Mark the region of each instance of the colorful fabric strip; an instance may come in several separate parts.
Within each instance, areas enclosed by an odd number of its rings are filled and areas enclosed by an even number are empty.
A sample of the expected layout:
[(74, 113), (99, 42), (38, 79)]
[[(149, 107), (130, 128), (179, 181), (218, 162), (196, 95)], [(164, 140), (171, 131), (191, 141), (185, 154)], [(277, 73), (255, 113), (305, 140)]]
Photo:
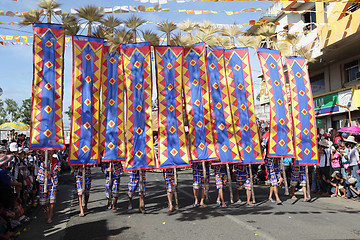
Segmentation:
[(236, 163), (242, 162), (241, 161), (235, 136), (235, 132), (233, 124), (233, 120), (231, 112), (231, 108), (229, 102), (229, 94), (225, 72), (224, 50), (222, 46), (207, 50), (207, 70), (210, 87), (211, 107), (212, 110), (211, 115), (213, 123), (213, 129), (217, 129), (214, 133), (214, 138), (217, 144), (220, 157), (220, 162), (213, 162), (213, 164)]
[(265, 82), (269, 93), (270, 107), (270, 134), (268, 146), (268, 157), (295, 157), (293, 143), (292, 120), (290, 116), (289, 106), (285, 81), (286, 83), (280, 51), (270, 49), (258, 48), (257, 50)]
[(207, 80), (205, 56), (205, 43), (197, 43), (193, 47), (184, 49), (183, 79), (184, 83), (184, 92), (189, 129), (190, 141), (190, 153), (191, 161), (196, 162), (215, 160), (219, 160), (219, 155), (218, 157), (215, 149), (211, 123), (209, 89)]
[(157, 73), (159, 108), (159, 163), (161, 169), (179, 167), (186, 167), (190, 166), (190, 163), (187, 146), (187, 142), (184, 127), (184, 121), (182, 99), (182, 87), (183, 89), (182, 77), (183, 47), (155, 47), (155, 56)]
[(69, 165), (78, 165), (85, 164), (87, 165), (98, 164), (100, 159), (99, 149), (100, 113), (100, 98), (101, 76), (102, 57), (103, 43), (103, 39), (83, 36), (73, 36), (73, 93), (70, 146), (69, 159)]
[(31, 121), (30, 134), (30, 149), (35, 150), (58, 149), (65, 149), (62, 117), (63, 105), (63, 73), (65, 41), (64, 30), (61, 25), (51, 24), (35, 23), (33, 27), (34, 36), (33, 61), (34, 69), (32, 93)]
[(255, 114), (254, 94), (253, 87), (248, 48), (237, 48), (239, 49), (227, 50), (225, 52), (225, 59), (227, 71), (227, 76), (230, 100), (234, 120), (234, 124), (238, 146), (243, 163), (250, 164), (263, 163), (263, 160), (259, 135)]
[(314, 165), (318, 164), (317, 132), (313, 99), (309, 76), (306, 63), (306, 59), (303, 57), (286, 57), (285, 60), (287, 66), (290, 85), (291, 102), (292, 110), (292, 115), (294, 123), (294, 131), (295, 157), (294, 166), (299, 166)]
[(156, 162), (154, 158), (154, 154), (152, 122), (152, 109), (151, 105), (152, 85), (150, 46), (149, 42), (143, 43), (136, 43), (122, 44), (121, 48), (122, 52), (124, 70), (127, 101), (127, 110), (126, 115), (127, 119), (126, 134), (126, 160), (125, 169), (126, 171), (133, 170), (151, 169), (156, 167)]
[(122, 60), (119, 53), (119, 49), (113, 52), (109, 52), (109, 46), (104, 46), (103, 54), (102, 77), (102, 108), (101, 123), (100, 148), (101, 160), (102, 162), (121, 161), (125, 161), (125, 147), (124, 102), (124, 84)]

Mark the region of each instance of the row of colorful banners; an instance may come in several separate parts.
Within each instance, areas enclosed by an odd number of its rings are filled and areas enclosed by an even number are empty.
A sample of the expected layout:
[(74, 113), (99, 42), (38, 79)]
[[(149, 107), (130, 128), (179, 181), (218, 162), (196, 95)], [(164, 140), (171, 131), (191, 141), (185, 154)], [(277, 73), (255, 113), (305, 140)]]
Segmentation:
[[(241, 9), (237, 11), (217, 10), (203, 10), (185, 9), (171, 10), (168, 8), (163, 8), (162, 9), (160, 5), (156, 5), (152, 7), (147, 7), (147, 8), (143, 5), (138, 6), (133, 5), (129, 6), (125, 6), (103, 7), (99, 7), (100, 12), (104, 14), (119, 13), (125, 13), (148, 12), (173, 12), (191, 14), (199, 15), (206, 14), (219, 14), (224, 13), (228, 15), (232, 15), (236, 14), (245, 13), (257, 12), (271, 14), (276, 14), (283, 13), (287, 14), (292, 13), (300, 14), (309, 13), (315, 13), (317, 10), (284, 10), (280, 9), (275, 11), (265, 10), (258, 8), (247, 8)], [(0, 16), (17, 17), (22, 17), (32, 11), (37, 11), (33, 10), (24, 12), (14, 11), (16, 12), (10, 11), (0, 10)], [(346, 13), (350, 14), (353, 12), (347, 11), (342, 11), (324, 11), (324, 13)], [(64, 12), (59, 8), (54, 10), (54, 15), (60, 15), (68, 12)], [(75, 15), (78, 11), (78, 9), (71, 9), (70, 13)], [(41, 14), (45, 15), (45, 11), (41, 11)]]
[[(191, 162), (212, 161), (216, 164), (233, 163), (253, 164), (263, 162), (260, 141), (254, 107), (254, 96), (248, 48), (225, 50), (221, 47), (206, 49), (205, 43), (199, 43), (190, 48), (154, 46), (159, 105), (159, 129), (152, 129), (152, 97), (151, 48), (149, 43), (135, 43), (123, 44), (114, 52), (110, 53), (104, 39), (81, 36), (73, 36), (73, 90), (69, 165), (97, 164), (101, 161), (125, 161), (125, 170), (183, 167), (189, 166)], [(300, 57), (286, 58), (291, 84), (291, 103), (293, 107), (291, 116), (285, 88), (285, 80), (279, 51), (264, 49), (257, 49), (269, 93), (271, 113), (269, 146), (268, 153), (269, 157), (295, 157), (297, 165), (312, 165), (317, 163), (316, 129), (310, 84), (305, 59)], [(62, 128), (62, 83), (64, 32), (60, 25), (48, 24), (34, 24), (34, 77), (31, 134), (31, 149), (64, 149)], [(153, 130), (158, 130), (159, 138), (158, 162), (154, 158)], [(184, 127), (186, 118), (189, 129), (187, 138)]]

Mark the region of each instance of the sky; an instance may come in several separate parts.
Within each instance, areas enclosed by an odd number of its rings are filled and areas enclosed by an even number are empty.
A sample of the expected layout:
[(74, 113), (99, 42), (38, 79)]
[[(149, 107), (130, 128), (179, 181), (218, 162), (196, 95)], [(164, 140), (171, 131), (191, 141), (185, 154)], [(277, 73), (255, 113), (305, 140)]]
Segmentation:
[[(233, 15), (228, 15), (225, 13), (211, 14), (213, 13), (198, 15), (177, 12), (182, 9), (191, 10), (235, 11), (250, 8), (261, 8), (265, 10), (273, 3), (270, 1), (216, 2), (208, 1), (200, 2), (202, 1), (194, 2), (190, 1), (182, 3), (178, 3), (174, 1), (169, 1), (165, 4), (161, 4), (162, 8), (169, 8), (170, 12), (148, 12), (136, 13), (136, 15), (150, 22), (154, 22), (158, 23), (168, 20), (177, 23), (183, 22), (188, 19), (197, 22), (209, 21), (215, 24), (240, 24), (247, 23), (251, 20), (258, 20), (261, 13), (257, 12), (245, 13), (241, 13)], [(9, 44), (11, 45), (0, 45), (0, 86), (3, 90), (3, 94), (0, 99), (12, 98), (20, 105), (23, 99), (31, 98), (33, 73), (32, 46)], [(90, 4), (101, 7), (108, 7), (130, 5), (145, 5), (145, 7), (150, 7), (155, 5), (155, 3), (143, 3), (133, 0), (78, 0), (74, 1), (64, 0), (59, 0), (60, 7), (63, 11), (70, 12), (70, 8), (79, 8), (84, 7)], [(72, 86), (72, 48), (67, 46), (65, 50), (64, 81), (64, 111), (66, 111), (71, 104)], [(39, 1), (31, 0), (0, 0), (0, 10), (17, 12), (22, 12), (34, 9), (39, 9), (37, 5)], [(0, 24), (0, 35), (28, 36), (32, 35), (32, 26), (7, 25)], [(261, 72), (258, 58), (255, 50), (250, 48), (250, 57), (251, 67), (254, 85), (255, 97), (259, 91), (260, 80), (256, 78)], [(14, 17), (0, 16), (0, 22), (19, 22), (22, 18)], [(147, 24), (140, 27), (140, 30), (150, 29), (161, 34), (157, 30), (155, 24)], [(127, 13), (115, 13), (114, 16), (124, 20), (133, 14)], [(69, 127), (70, 123), (67, 116), (64, 116), (64, 125)], [(244, 26), (244, 32), (249, 26)], [(52, 22), (58, 23), (56, 19)], [(85, 30), (82, 34), (86, 34)]]

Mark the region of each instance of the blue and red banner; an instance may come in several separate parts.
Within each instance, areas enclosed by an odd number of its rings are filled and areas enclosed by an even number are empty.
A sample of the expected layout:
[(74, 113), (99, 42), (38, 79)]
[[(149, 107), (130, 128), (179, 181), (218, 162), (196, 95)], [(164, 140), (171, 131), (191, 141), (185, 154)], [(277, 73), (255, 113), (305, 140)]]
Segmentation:
[(155, 47), (155, 55), (157, 75), (159, 107), (159, 152), (158, 157), (160, 169), (184, 167), (190, 167), (190, 161), (188, 153), (186, 136), (184, 128), (184, 120), (182, 98), (182, 92), (183, 86), (182, 77), (183, 47), (179, 47), (175, 46), (171, 47)]
[(63, 26), (56, 24), (52, 24), (34, 23), (33, 28), (34, 35), (33, 50), (33, 75), (32, 98), (31, 115), (30, 138), (30, 149), (34, 150), (65, 149), (62, 117), (63, 105), (63, 81), (65, 38)]
[(293, 127), (292, 120), (290, 116), (289, 104), (286, 87), (286, 83), (280, 51), (270, 49), (258, 48), (257, 50), (265, 82), (269, 93), (270, 107), (270, 135), (268, 145), (268, 157), (289, 157), (294, 158), (293, 131), (292, 132)]
[(294, 165), (299, 166), (314, 165), (318, 164), (317, 131), (312, 91), (305, 57), (286, 57), (285, 60), (287, 66), (290, 85), (291, 102), (292, 110), (292, 115), (294, 123), (294, 130), (295, 158)]
[(125, 126), (124, 111), (125, 107), (124, 102), (124, 83), (122, 59), (118, 49), (112, 52), (109, 52), (109, 47), (106, 43), (103, 49), (102, 82), (102, 110), (101, 119), (100, 152), (101, 162), (121, 161), (125, 161)]
[(263, 163), (260, 139), (255, 114), (255, 110), (253, 84), (251, 72), (248, 48), (237, 48), (239, 49), (226, 50), (225, 55), (226, 69), (231, 107), (233, 115), (234, 124), (238, 146), (242, 160), (242, 162), (248, 164)]
[(193, 47), (184, 49), (183, 75), (186, 110), (188, 120), (190, 140), (190, 157), (192, 162), (210, 161), (219, 160), (219, 156), (216, 154), (211, 123), (210, 101), (209, 92), (210, 90), (208, 84), (206, 69), (205, 43), (197, 43)]
[(89, 165), (98, 164), (100, 159), (99, 147), (100, 133), (100, 97), (102, 56), (103, 46), (103, 39), (83, 36), (73, 36), (73, 89), (71, 131), (69, 158), (69, 165), (80, 165), (84, 164)]
[(126, 116), (127, 120), (126, 127), (126, 156), (125, 171), (151, 169), (156, 168), (156, 162), (154, 156), (154, 154), (152, 120), (152, 108), (151, 104), (152, 100), (152, 80), (151, 65), (150, 42), (145, 42), (143, 43), (134, 43), (122, 44), (121, 47), (124, 69), (127, 104), (127, 109)]
[(214, 133), (214, 139), (218, 146), (220, 161), (218, 162), (213, 161), (213, 164), (238, 163), (242, 162), (240, 156), (235, 136), (235, 132), (233, 124), (233, 120), (231, 112), (231, 108), (229, 102), (229, 92), (225, 72), (224, 47), (215, 47), (217, 48), (208, 49), (207, 54), (207, 71), (210, 88), (211, 108), (212, 110), (211, 115), (213, 123), (213, 128), (217, 130)]

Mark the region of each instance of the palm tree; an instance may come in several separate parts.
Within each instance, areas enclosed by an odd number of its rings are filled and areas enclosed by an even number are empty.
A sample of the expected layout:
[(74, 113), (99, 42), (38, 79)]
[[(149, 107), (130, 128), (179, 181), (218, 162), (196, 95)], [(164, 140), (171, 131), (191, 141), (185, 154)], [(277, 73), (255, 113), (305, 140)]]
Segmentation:
[(77, 25), (78, 21), (75, 16), (71, 15), (67, 13), (63, 13), (61, 16), (62, 24), (65, 29), (69, 26)]
[(159, 45), (159, 38), (156, 33), (155, 33), (150, 30), (146, 30), (142, 32), (144, 41), (147, 42), (151, 42), (151, 45)]
[(39, 3), (38, 4), (39, 7), (46, 10), (47, 19), (47, 23), (51, 23), (51, 17), (53, 14), (53, 9), (57, 8), (61, 5), (57, 3), (56, 0), (44, 0)]
[(203, 23), (198, 25), (198, 30), (200, 31), (196, 34), (196, 38), (201, 41), (206, 43), (207, 45), (212, 47), (217, 45), (217, 40), (214, 38), (216, 33), (218, 33), (220, 30), (213, 25), (212, 23), (205, 21)]
[(136, 15), (132, 15), (131, 17), (124, 21), (126, 27), (130, 28), (131, 29), (133, 41), (136, 42), (137, 34), (137, 28), (139, 27), (146, 22), (145, 20), (135, 16)]
[(171, 32), (177, 29), (176, 23), (175, 25), (173, 22), (169, 22), (167, 19), (167, 21), (160, 23), (158, 27), (158, 30), (165, 33), (166, 35), (167, 41), (167, 45), (170, 45), (171, 41)]
[(232, 47), (230, 43), (229, 38), (222, 37), (220, 34), (216, 34), (214, 37), (215, 45), (217, 46), (221, 46), (227, 49), (230, 49)]
[(197, 28), (198, 24), (190, 21), (191, 20), (188, 20), (184, 22), (178, 27), (181, 31), (185, 31), (186, 32), (188, 36), (192, 37), (192, 32)]
[(231, 46), (234, 47), (235, 47), (235, 37), (241, 34), (242, 32), (238, 26), (234, 24), (231, 25), (226, 27), (225, 27), (222, 29), (221, 34), (223, 36), (228, 37), (230, 38)]
[(93, 37), (102, 38), (106, 39), (110, 36), (107, 31), (103, 26), (100, 26), (96, 27), (94, 32), (92, 34)]
[(115, 28), (119, 26), (122, 22), (121, 20), (113, 16), (109, 16), (104, 19), (100, 21), (103, 25), (105, 28), (103, 30), (112, 37), (114, 36), (114, 32)]
[(198, 30), (208, 35), (212, 35), (220, 31), (219, 29), (214, 26), (211, 22), (205, 21), (203, 23), (198, 25)]
[(248, 47), (255, 48), (260, 44), (260, 40), (257, 38), (253, 38), (249, 36), (242, 36), (237, 38), (238, 42), (241, 45), (239, 46)]
[(266, 43), (266, 48), (271, 48), (271, 47), (277, 40), (276, 36), (277, 36), (276, 32), (275, 31), (275, 27), (270, 25), (263, 25), (258, 29), (257, 34), (260, 36), (264, 39), (265, 39)]
[(290, 54), (292, 55), (295, 54), (296, 50), (296, 47), (299, 43), (301, 39), (297, 34), (293, 34), (287, 33), (285, 39), (285, 41), (289, 43), (291, 48), (290, 50)]
[(65, 27), (65, 35), (71, 36), (73, 35), (77, 35), (80, 29), (80, 25), (76, 23), (77, 24), (72, 25), (69, 25)]
[(29, 11), (28, 13), (23, 15), (24, 19), (23, 18), (20, 22), (21, 25), (30, 25), (34, 23), (40, 22), (40, 13), (37, 11)]
[(129, 34), (129, 32), (124, 29), (119, 30), (115, 29), (115, 33), (114, 36), (109, 38), (108, 40), (110, 44), (110, 47), (109, 51), (111, 52), (116, 50), (119, 46), (121, 44), (127, 43), (131, 42), (131, 38), (132, 38), (131, 34)]
[(100, 12), (98, 8), (93, 5), (89, 5), (84, 8), (80, 8), (78, 11), (77, 16), (82, 19), (83, 19), (87, 22), (88, 28), (88, 36), (91, 36), (92, 30), (92, 26), (94, 22), (100, 22), (102, 19), (104, 15)]

